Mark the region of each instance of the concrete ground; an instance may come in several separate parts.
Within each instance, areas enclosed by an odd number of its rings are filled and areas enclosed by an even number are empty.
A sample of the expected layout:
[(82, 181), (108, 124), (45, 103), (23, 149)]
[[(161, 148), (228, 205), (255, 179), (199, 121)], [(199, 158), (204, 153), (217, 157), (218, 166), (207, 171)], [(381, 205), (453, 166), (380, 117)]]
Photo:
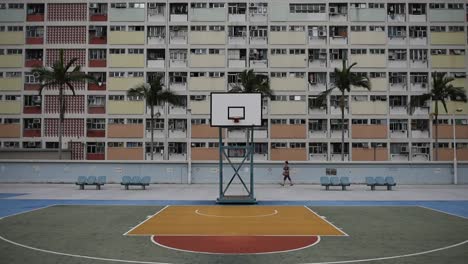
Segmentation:
[[(468, 185), (398, 185), (391, 191), (387, 191), (385, 187), (376, 187), (376, 191), (371, 191), (368, 186), (354, 184), (343, 192), (340, 187), (333, 187), (327, 192), (319, 185), (299, 185), (289, 186), (256, 184), (255, 189), (255, 196), (258, 201), (457, 201), (468, 200)], [(101, 190), (97, 190), (92, 186), (87, 186), (85, 190), (79, 190), (78, 186), (71, 184), (8, 184), (2, 183), (0, 187), (0, 194), (24, 194), (19, 196), (10, 197), (4, 199), (36, 199), (77, 200), (140, 200), (197, 201), (201, 200), (214, 201), (219, 195), (219, 186), (215, 184), (152, 184), (145, 191), (138, 187), (131, 187), (130, 191), (117, 184), (107, 184)], [(235, 184), (228, 194), (244, 194), (240, 186)]]

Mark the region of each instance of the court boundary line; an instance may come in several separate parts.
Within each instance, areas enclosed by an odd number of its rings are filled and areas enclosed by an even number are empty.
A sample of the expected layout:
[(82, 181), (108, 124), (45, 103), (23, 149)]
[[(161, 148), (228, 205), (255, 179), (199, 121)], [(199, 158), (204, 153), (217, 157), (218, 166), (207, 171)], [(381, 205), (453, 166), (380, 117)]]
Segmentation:
[(433, 208), (424, 206), (422, 205), (418, 205), (418, 207), (419, 207), (430, 210), (441, 213), (452, 216), (458, 217), (463, 219), (468, 220), (468, 217), (466, 217), (462, 216), (447, 212)]
[(166, 205), (166, 206), (158, 211), (154, 214), (149, 217), (148, 217), (143, 221), (132, 228), (123, 234), (123, 236), (132, 236), (130, 233), (130, 235), (127, 233), (129, 233), (138, 227), (151, 219), (158, 214), (163, 211), (170, 206), (168, 205)]
[(154, 244), (161, 247), (172, 250), (190, 253), (200, 254), (211, 255), (228, 255), (232, 256), (239, 255), (262, 255), (269, 254), (284, 253), (296, 251), (311, 247), (316, 245), (321, 241), (321, 237), (319, 236), (315, 236), (318, 238), (317, 241), (312, 244), (299, 248), (289, 250), (275, 251), (269, 252), (249, 253), (214, 253), (210, 252), (194, 251), (175, 248), (164, 245), (161, 244), (155, 241), (154, 238), (156, 235), (152, 235), (151, 237), (150, 235), (150, 241)]
[(25, 214), (30, 212), (37, 211), (43, 209), (49, 208), (59, 205), (57, 204), (50, 204), (52, 205), (43, 206), (29, 210), (24, 211), (16, 213), (2, 217), (0, 217), (0, 220), (4, 220), (3, 219), (15, 216), (22, 214)]
[(278, 210), (275, 209), (273, 210), (274, 212), (270, 214), (261, 215), (245, 216), (226, 216), (212, 215), (206, 214), (199, 212), (199, 209), (194, 210), (195, 214), (202, 216), (211, 217), (228, 218), (247, 218), (262, 217), (266, 217), (273, 216), (278, 214)]
[(327, 219), (322, 216), (321, 216), (315, 212), (307, 206), (304, 205), (305, 209), (306, 208), (315, 215), (327, 223), (332, 226), (337, 230), (341, 232), (344, 236), (349, 237), (351, 237), (348, 234), (341, 229), (336, 226), (329, 221)]

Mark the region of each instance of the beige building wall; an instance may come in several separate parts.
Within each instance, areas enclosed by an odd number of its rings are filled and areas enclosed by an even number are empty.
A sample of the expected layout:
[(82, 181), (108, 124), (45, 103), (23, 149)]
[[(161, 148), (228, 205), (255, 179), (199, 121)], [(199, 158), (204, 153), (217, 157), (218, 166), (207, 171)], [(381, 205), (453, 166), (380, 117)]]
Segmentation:
[(190, 44), (203, 45), (207, 44), (210, 45), (222, 45), (226, 44), (226, 33), (224, 32), (213, 32), (208, 31), (204, 32), (189, 32), (189, 42)]
[(386, 139), (387, 137), (387, 132), (388, 130), (387, 125), (363, 125), (353, 124), (352, 127), (352, 138), (357, 139)]
[(204, 100), (206, 101), (190, 101), (192, 112), (193, 115), (206, 115), (210, 114), (210, 107), (209, 100)]
[(271, 138), (274, 139), (305, 139), (307, 136), (307, 130), (306, 125), (298, 124), (272, 124), (271, 127)]
[(431, 32), (431, 45), (465, 45), (465, 32)]
[[(446, 103), (448, 114), (456, 113), (455, 114), (456, 116), (463, 115), (468, 115), (468, 103), (452, 101), (446, 102)], [(443, 106), (439, 101), (438, 105), (438, 109), (439, 115), (447, 114), (444, 107)], [(435, 102), (432, 102), (431, 112), (435, 112)], [(457, 108), (461, 110), (461, 112), (457, 112)]]
[(456, 138), (459, 139), (468, 139), (468, 125), (456, 125), (455, 128)]
[(465, 55), (432, 55), (431, 58), (432, 62), (431, 64), (432, 68), (465, 68)]
[(0, 101), (0, 114), (21, 114), (21, 102), (19, 101)]
[(0, 67), (3, 68), (22, 68), (23, 66), (23, 55), (0, 55)]
[(225, 91), (226, 83), (226, 78), (199, 77), (190, 77), (188, 83), (189, 81), (189, 90), (194, 91)]
[(23, 86), (23, 80), (20, 76), (19, 78), (0, 78), (0, 91), (21, 91)]
[(109, 67), (126, 68), (141, 68), (145, 67), (145, 58), (143, 54), (110, 54), (109, 57)]
[(109, 138), (143, 138), (144, 134), (144, 125), (142, 124), (110, 124), (108, 125), (107, 136)]
[(115, 45), (144, 45), (145, 43), (145, 32), (138, 31), (132, 32), (128, 32), (112, 31), (108, 33), (108, 44)]
[[(191, 128), (191, 134), (192, 138), (218, 138), (219, 134), (219, 131), (217, 127), (212, 127), (208, 124), (201, 124), (199, 125), (192, 125)], [(224, 135), (224, 130), (223, 132), (223, 137)]]
[(306, 108), (306, 103), (303, 101), (272, 101), (271, 104), (271, 114), (274, 115), (287, 115), (285, 114), (299, 115), (306, 114), (307, 109)]
[(384, 102), (362, 101), (352, 101), (351, 104), (351, 113), (354, 115), (386, 115), (388, 110), (387, 111), (388, 102)]
[(204, 148), (192, 148), (191, 153), (192, 160), (219, 160), (219, 149), (217, 148), (206, 148), (202, 147)]
[(0, 124), (0, 138), (20, 138), (21, 136), (21, 125), (19, 124)]
[(465, 89), (465, 91), (468, 87), (468, 82), (466, 78), (462, 79), (464, 78), (457, 78), (451, 82), (449, 83), (451, 84), (455, 87), (464, 87)]
[[(453, 149), (451, 148), (439, 148), (438, 151), (438, 160), (441, 161), (452, 161), (453, 159)], [(436, 154), (436, 150), (434, 147), (433, 152), (433, 156), (432, 156), (435, 161)], [(457, 159), (458, 161), (458, 156)]]
[(211, 54), (201, 54), (203, 55), (190, 54), (189, 57), (189, 63), (190, 67), (217, 67), (221, 68), (225, 66), (225, 55)]
[(144, 159), (144, 148), (141, 147), (137, 148), (130, 148), (118, 147), (114, 148), (114, 147), (111, 148), (107, 147), (107, 160), (140, 160)]
[(108, 101), (107, 104), (107, 110), (108, 114), (118, 114), (127, 115), (144, 114), (145, 112), (145, 106), (143, 101)]
[(290, 77), (284, 78), (273, 78), (273, 76), (270, 80), (270, 86), (273, 91), (305, 91), (306, 89), (306, 80), (303, 78)]
[(286, 161), (284, 160), (293, 161), (306, 161), (307, 159), (307, 152), (305, 148), (293, 148), (295, 149), (287, 148), (280, 148), (278, 149), (272, 149), (271, 152), (271, 160), (280, 161)]
[(350, 44), (355, 45), (385, 45), (386, 43), (387, 37), (386, 32), (350, 32)]
[(270, 32), (269, 39), (270, 44), (277, 45), (305, 45), (306, 43), (306, 32)]
[(21, 45), (25, 43), (25, 32), (23, 31), (19, 31), (21, 32), (0, 32), (0, 45)]
[(366, 55), (350, 55), (350, 61), (349, 63), (350, 65), (356, 62), (358, 64), (357, 65), (353, 67), (358, 68), (385, 68), (386, 66), (386, 54), (382, 54), (376, 55), (364, 54)]
[(120, 78), (110, 77), (109, 79), (108, 77), (106, 88), (107, 86), (107, 90), (112, 91), (126, 91), (137, 86), (145, 83), (145, 79), (142, 77), (130, 77)]
[(387, 161), (388, 159), (388, 152), (387, 148), (375, 148), (375, 150), (372, 148), (352, 148), (352, 161)]
[(293, 68), (302, 68), (307, 67), (307, 59), (306, 55), (270, 55), (270, 61), (269, 66), (272, 67)]

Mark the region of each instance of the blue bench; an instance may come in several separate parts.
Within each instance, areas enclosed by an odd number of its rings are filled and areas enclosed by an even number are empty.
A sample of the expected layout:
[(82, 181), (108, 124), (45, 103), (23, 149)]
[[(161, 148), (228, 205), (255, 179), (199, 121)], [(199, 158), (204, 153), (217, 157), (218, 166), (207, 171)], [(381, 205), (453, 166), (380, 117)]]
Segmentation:
[(366, 185), (371, 187), (371, 190), (375, 190), (375, 187), (378, 186), (386, 186), (387, 188), (387, 190), (392, 190), (392, 187), (397, 185), (393, 177), (389, 176), (384, 178), (384, 177), (379, 176), (377, 177), (366, 177)]
[(79, 176), (75, 184), (80, 186), (80, 190), (84, 190), (85, 185), (91, 185), (96, 186), (96, 189), (100, 190), (101, 188), (101, 186), (105, 185), (106, 181), (106, 176), (97, 176), (99, 177), (91, 176), (87, 176), (89, 177), (83, 176)]
[(141, 186), (143, 190), (147, 186), (149, 186), (151, 179), (149, 176), (145, 176), (141, 178), (142, 177), (136, 176), (132, 177), (128, 176), (123, 176), (122, 179), (121, 185), (125, 186), (125, 189), (128, 190), (129, 188), (129, 186)]
[(329, 190), (329, 187), (332, 186), (341, 186), (342, 190), (346, 190), (346, 187), (351, 185), (351, 184), (348, 177), (343, 177), (339, 178), (334, 176), (335, 177), (321, 177), (320, 180), (321, 186), (325, 186), (326, 190)]

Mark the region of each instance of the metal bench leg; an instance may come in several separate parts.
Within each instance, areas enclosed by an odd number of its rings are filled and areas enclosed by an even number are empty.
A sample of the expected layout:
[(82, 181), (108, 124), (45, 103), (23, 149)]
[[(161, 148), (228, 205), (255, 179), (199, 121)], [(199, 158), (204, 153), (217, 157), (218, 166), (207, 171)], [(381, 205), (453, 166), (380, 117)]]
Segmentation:
[(125, 189), (128, 190), (129, 190), (129, 185), (125, 185)]
[(346, 190), (346, 186), (344, 185), (342, 185), (342, 190)]
[(142, 185), (143, 189), (144, 191), (145, 189), (145, 185)]
[(375, 189), (375, 185), (372, 185), (371, 188), (372, 191), (376, 190)]
[(327, 191), (328, 189), (329, 191), (329, 186), (325, 186)]

